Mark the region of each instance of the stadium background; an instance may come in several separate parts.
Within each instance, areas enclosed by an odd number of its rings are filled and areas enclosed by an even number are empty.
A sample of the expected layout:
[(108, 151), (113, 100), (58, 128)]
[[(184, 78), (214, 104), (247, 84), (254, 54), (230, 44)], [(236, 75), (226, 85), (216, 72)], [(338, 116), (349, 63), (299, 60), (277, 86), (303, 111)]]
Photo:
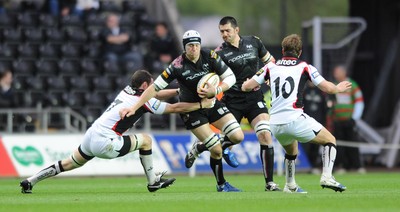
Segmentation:
[[(35, 171), (39, 169), (39, 163), (44, 166), (59, 158), (51, 158), (45, 148), (40, 153), (42, 160), (35, 151), (30, 150), (43, 148), (37, 140), (46, 140), (39, 137), (47, 135), (58, 136), (55, 140), (71, 133), (81, 133), (100, 114), (115, 95), (127, 82), (128, 77), (132, 72), (132, 66), (111, 66), (101, 59), (101, 45), (98, 39), (98, 32), (103, 27), (105, 14), (112, 12), (121, 14), (121, 26), (129, 30), (134, 38), (131, 42), (132, 47), (140, 50), (144, 55), (147, 51), (147, 40), (153, 32), (154, 24), (160, 21), (167, 21), (176, 40), (176, 48), (181, 50), (180, 39), (182, 31), (197, 26), (200, 21), (205, 21), (207, 31), (198, 30), (204, 35), (214, 35), (219, 39), (208, 38), (220, 42), (216, 20), (225, 15), (232, 15), (238, 18), (242, 34), (254, 34), (260, 36), (274, 55), (280, 55), (280, 41), (286, 34), (301, 33), (301, 23), (316, 16), (327, 17), (335, 16), (354, 17), (363, 17), (367, 22), (367, 30), (362, 34), (353, 63), (352, 76), (360, 85), (364, 92), (366, 107), (363, 118), (375, 129), (387, 129), (393, 124), (400, 91), (398, 82), (400, 71), (399, 60), (386, 58), (399, 58), (398, 52), (400, 35), (399, 6), (398, 1), (338, 1), (328, 2), (315, 0), (299, 1), (292, 0), (278, 1), (249, 0), (245, 2), (241, 1), (210, 1), (158, 0), (141, 1), (122, 0), (118, 1), (100, 1), (100, 8), (97, 14), (82, 20), (72, 16), (60, 18), (54, 17), (39, 9), (42, 1), (24, 1), (29, 3), (27, 7), (21, 7), (14, 1), (4, 1), (5, 11), (0, 14), (0, 67), (11, 69), (14, 74), (14, 85), (20, 104), (20, 108), (11, 108), (12, 122), (11, 133), (7, 116), (11, 111), (2, 112), (0, 131), (1, 176), (18, 176), (31, 174), (18, 169)], [(165, 166), (172, 167), (176, 158), (170, 157), (167, 148), (184, 153), (190, 144), (190, 135), (184, 129), (178, 116), (145, 116), (135, 130), (151, 131), (157, 139), (157, 145), (161, 146), (160, 157), (165, 157)], [(70, 108), (79, 115), (64, 116), (64, 111), (49, 114), (43, 119), (40, 112), (50, 108)], [(381, 166), (374, 159), (380, 155), (372, 155), (369, 162), (372, 167)], [(259, 171), (259, 161), (249, 170), (243, 168), (245, 172)], [(181, 149), (175, 136), (185, 136)], [(63, 151), (77, 146), (66, 140), (59, 143), (70, 143)], [(249, 141), (256, 143), (252, 133), (248, 131)], [(30, 135), (20, 144), (18, 140), (26, 134)], [(206, 47), (214, 48), (215, 43), (206, 43)], [(171, 140), (166, 146), (162, 147), (164, 140)], [(66, 156), (62, 151), (57, 157)], [(71, 124), (70, 128), (65, 128), (66, 123)], [(45, 121), (47, 129), (42, 129)], [(30, 107), (34, 112), (26, 111)], [(247, 154), (248, 162), (252, 158)], [(304, 55), (312, 60), (310, 55)], [(244, 144), (242, 150), (247, 148)], [(24, 159), (18, 160), (19, 156)]]

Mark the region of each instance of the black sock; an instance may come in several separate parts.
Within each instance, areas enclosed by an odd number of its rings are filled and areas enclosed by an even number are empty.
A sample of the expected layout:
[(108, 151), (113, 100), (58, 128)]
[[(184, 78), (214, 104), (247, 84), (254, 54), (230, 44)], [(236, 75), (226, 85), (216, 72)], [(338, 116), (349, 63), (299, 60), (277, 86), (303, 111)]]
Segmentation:
[(226, 182), (224, 178), (223, 173), (222, 159), (215, 159), (211, 157), (210, 158), (210, 166), (213, 171), (214, 174), (218, 185), (221, 185)]
[(222, 149), (224, 150), (229, 147), (235, 144), (229, 140), (231, 139), (229, 139), (226, 135), (225, 137), (224, 135), (223, 140), (221, 143)]
[(208, 150), (204, 143), (198, 143), (196, 147), (197, 150), (199, 154), (203, 152)]
[(274, 162), (274, 151), (273, 147), (269, 147), (268, 145), (260, 145), (260, 158), (262, 163), (264, 176), (265, 180), (266, 183), (271, 182), (273, 182), (273, 178)]

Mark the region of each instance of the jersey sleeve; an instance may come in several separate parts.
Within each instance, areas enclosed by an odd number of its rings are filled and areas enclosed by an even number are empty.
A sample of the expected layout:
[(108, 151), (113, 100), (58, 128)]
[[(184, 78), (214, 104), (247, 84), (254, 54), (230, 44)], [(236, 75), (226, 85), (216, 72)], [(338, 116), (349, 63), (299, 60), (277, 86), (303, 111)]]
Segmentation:
[(163, 102), (155, 98), (151, 98), (148, 102), (145, 103), (145, 108), (150, 112), (154, 114), (163, 114), (166, 108), (167, 103)]
[(323, 81), (325, 80), (323, 76), (321, 75), (320, 74), (317, 69), (313, 66), (312, 65), (308, 65), (308, 71), (310, 79), (313, 83), (313, 84), (317, 86), (319, 84)]
[(157, 91), (164, 89), (166, 87), (176, 78), (175, 75), (177, 69), (182, 66), (182, 58), (181, 56), (177, 58), (158, 76), (154, 82), (154, 84), (156, 91)]
[(224, 73), (228, 68), (228, 67), (218, 54), (215, 51), (211, 50), (210, 53), (211, 60), (213, 61), (213, 66), (215, 67), (212, 67), (216, 74), (217, 73), (219, 75), (225, 74)]
[(262, 84), (267, 81), (269, 77), (269, 73), (268, 64), (266, 65), (260, 69), (259, 70), (252, 78), (253, 79), (256, 81), (257, 81), (257, 83), (261, 85)]
[(265, 47), (260, 38), (256, 36), (253, 36), (255, 41), (257, 44), (258, 52), (258, 56), (259, 58), (263, 58), (268, 52), (268, 51)]

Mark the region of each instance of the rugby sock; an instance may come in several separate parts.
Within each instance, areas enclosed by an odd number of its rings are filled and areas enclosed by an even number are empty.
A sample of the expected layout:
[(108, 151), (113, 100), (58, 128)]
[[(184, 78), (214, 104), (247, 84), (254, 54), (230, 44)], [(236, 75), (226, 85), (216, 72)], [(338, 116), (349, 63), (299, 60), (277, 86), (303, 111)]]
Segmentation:
[(222, 159), (215, 159), (211, 157), (210, 158), (210, 166), (214, 174), (218, 185), (221, 185), (227, 181), (224, 179), (223, 172)]
[(224, 136), (222, 141), (221, 142), (222, 149), (224, 150), (229, 147), (233, 145), (234, 145), (234, 143), (230, 141), (228, 137), (226, 136)]
[(31, 181), (32, 186), (41, 181), (47, 178), (52, 177), (64, 171), (63, 166), (62, 168), (61, 160), (54, 164), (40, 171), (27, 179), (30, 183)]
[(328, 178), (332, 176), (332, 172), (334, 164), (336, 157), (337, 152), (336, 147), (336, 145), (332, 143), (327, 143), (327, 144), (323, 146), (322, 157), (322, 165), (323, 163), (322, 173), (325, 177), (329, 177)]
[(199, 154), (203, 152), (208, 150), (204, 143), (198, 143), (196, 146), (196, 150), (197, 150)]
[(156, 180), (156, 176), (154, 172), (153, 165), (152, 151), (151, 149), (149, 150), (139, 150), (139, 154), (140, 160), (145, 172), (149, 186), (154, 184)]
[(286, 184), (289, 185), (294, 185), (296, 184), (295, 179), (295, 163), (297, 156), (298, 155), (291, 155), (285, 154), (285, 170)]
[(271, 146), (265, 145), (260, 145), (260, 156), (263, 168), (263, 170), (265, 181), (266, 183), (271, 182), (273, 182), (273, 178), (274, 162), (274, 150), (272, 144)]

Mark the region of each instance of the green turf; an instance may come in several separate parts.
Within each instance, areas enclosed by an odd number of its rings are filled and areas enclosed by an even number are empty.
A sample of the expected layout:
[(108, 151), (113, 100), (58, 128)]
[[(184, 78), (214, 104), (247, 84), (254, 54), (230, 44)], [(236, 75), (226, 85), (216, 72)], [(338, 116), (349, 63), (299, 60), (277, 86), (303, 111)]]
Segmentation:
[[(244, 212), (259, 211), (382, 211), (400, 211), (400, 175), (396, 173), (369, 173), (365, 175), (349, 174), (337, 176), (337, 180), (346, 185), (349, 189), (341, 194), (328, 189), (322, 189), (319, 185), (319, 175), (298, 174), (295, 179), (301, 187), (309, 192), (308, 194), (288, 194), (280, 192), (265, 192), (263, 180), (261, 175), (230, 175), (226, 177), (230, 183), (244, 190), (240, 193), (216, 193), (214, 178), (210, 176), (199, 176), (192, 178), (185, 176), (177, 176), (177, 181), (169, 188), (160, 190), (154, 193), (148, 193), (146, 186), (146, 181), (144, 177), (73, 178), (57, 178), (49, 179), (38, 184), (34, 187), (33, 194), (21, 194), (18, 186), (20, 179), (0, 179), (0, 211), (127, 211), (201, 211), (205, 212), (212, 211), (240, 211)], [(284, 176), (275, 177), (275, 181), (283, 187), (284, 183)]]

